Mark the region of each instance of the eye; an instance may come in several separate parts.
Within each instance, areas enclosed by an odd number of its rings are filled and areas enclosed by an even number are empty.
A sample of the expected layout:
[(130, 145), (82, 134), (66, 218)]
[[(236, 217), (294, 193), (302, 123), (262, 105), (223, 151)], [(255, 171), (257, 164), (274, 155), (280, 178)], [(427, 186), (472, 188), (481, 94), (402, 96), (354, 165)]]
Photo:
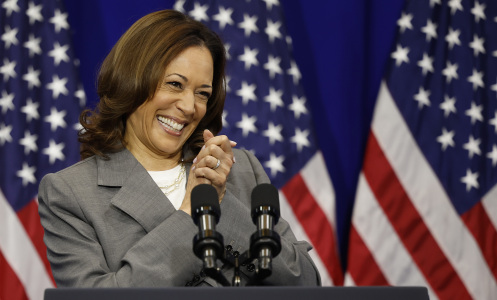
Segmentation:
[(175, 88), (182, 89), (183, 87), (182, 83), (181, 83), (177, 81), (171, 81), (167, 82), (167, 85), (169, 85)]
[(211, 97), (211, 93), (210, 93), (206, 91), (201, 91), (197, 93), (204, 99), (207, 100)]

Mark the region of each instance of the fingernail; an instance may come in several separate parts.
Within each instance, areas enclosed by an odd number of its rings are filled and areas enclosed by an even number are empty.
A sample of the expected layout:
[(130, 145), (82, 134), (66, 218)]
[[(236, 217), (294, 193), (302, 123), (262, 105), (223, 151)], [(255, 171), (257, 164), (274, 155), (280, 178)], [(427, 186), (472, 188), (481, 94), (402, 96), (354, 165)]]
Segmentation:
[(237, 158), (233, 157), (233, 163), (236, 163), (236, 159)]
[(232, 147), (236, 146), (237, 144), (237, 142), (230, 140), (230, 143)]
[(191, 171), (192, 173), (195, 169), (195, 165), (193, 165), (191, 169)]
[(193, 159), (193, 163), (194, 165), (197, 161), (197, 157), (195, 157), (194, 161)]
[(205, 149), (205, 143), (201, 149), (201, 151)]

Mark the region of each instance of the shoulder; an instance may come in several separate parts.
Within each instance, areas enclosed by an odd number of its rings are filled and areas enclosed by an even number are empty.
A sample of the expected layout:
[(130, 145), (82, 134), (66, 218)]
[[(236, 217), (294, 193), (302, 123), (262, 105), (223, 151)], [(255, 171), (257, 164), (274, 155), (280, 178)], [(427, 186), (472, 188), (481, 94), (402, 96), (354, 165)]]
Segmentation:
[(264, 171), (263, 167), (260, 162), (253, 153), (247, 150), (243, 149), (233, 149), (235, 159), (235, 163), (232, 168), (232, 172), (236, 172), (240, 171), (245, 173), (251, 171), (258, 174)]
[(251, 166), (252, 168), (263, 169), (262, 165), (258, 158), (251, 151), (243, 149), (233, 149), (233, 153), (235, 156), (236, 164), (244, 166)]
[(43, 178), (46, 180), (57, 178), (62, 178), (66, 181), (72, 184), (82, 185), (93, 185), (99, 178), (112, 177), (123, 173), (123, 170), (129, 169), (137, 163), (129, 151), (124, 149), (114, 153), (108, 153), (106, 158), (96, 155), (89, 157), (53, 174), (48, 174)]
[(96, 173), (97, 157), (93, 156), (78, 162), (55, 173), (49, 173), (44, 176), (40, 182), (39, 191), (40, 196), (55, 193), (60, 194), (64, 194), (70, 191), (70, 187), (80, 185), (87, 178), (95, 177)]
[(255, 166), (261, 165), (259, 161), (253, 153), (247, 150), (243, 149), (233, 149), (233, 152), (235, 157), (236, 163), (235, 165), (248, 166), (252, 166), (257, 165)]
[(97, 159), (103, 159), (96, 156), (92, 156), (88, 158), (87, 158), (76, 163), (66, 168), (61, 170), (56, 173), (57, 174), (61, 176), (69, 176), (75, 174), (77, 174), (85, 170), (91, 169), (95, 169), (97, 165)]
[(77, 178), (92, 171), (92, 170), (96, 170), (97, 166), (97, 162), (96, 162), (98, 158), (96, 156), (92, 156), (76, 163), (59, 171), (55, 173), (50, 173), (45, 175), (42, 180), (42, 184), (45, 181), (55, 180), (57, 178), (69, 180), (73, 178)]
[(229, 176), (227, 180), (238, 185), (245, 185), (251, 183), (253, 183), (248, 185), (254, 185), (262, 183), (268, 183), (269, 179), (263, 167), (259, 161), (253, 153), (247, 150), (241, 149), (233, 149), (234, 154), (236, 162), (233, 166)]

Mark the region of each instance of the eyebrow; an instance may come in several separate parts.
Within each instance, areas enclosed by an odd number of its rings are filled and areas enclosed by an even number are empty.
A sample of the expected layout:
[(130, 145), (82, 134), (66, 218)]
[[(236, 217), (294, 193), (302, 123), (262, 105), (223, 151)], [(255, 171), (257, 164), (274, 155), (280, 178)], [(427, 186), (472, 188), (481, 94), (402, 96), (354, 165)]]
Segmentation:
[[(172, 73), (168, 75), (166, 75), (166, 79), (167, 78), (173, 75), (176, 75), (180, 77), (185, 81), (188, 82), (188, 78), (180, 74), (176, 73)], [(212, 86), (210, 85), (204, 84), (200, 86), (203, 88), (212, 88)]]

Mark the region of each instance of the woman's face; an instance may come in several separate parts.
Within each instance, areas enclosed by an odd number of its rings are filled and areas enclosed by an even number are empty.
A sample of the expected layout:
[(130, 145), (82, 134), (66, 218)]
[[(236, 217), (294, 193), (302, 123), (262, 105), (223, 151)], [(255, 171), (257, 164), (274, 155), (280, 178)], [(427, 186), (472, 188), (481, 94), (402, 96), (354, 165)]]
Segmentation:
[(150, 155), (155, 158), (165, 157), (179, 159), (184, 144), (196, 128), (206, 112), (207, 102), (212, 92), (213, 70), (213, 61), (209, 50), (203, 47), (190, 47), (179, 54), (166, 68), (164, 77), (153, 97), (142, 104), (127, 118), (125, 137), (128, 149), (135, 155), (146, 156)]

